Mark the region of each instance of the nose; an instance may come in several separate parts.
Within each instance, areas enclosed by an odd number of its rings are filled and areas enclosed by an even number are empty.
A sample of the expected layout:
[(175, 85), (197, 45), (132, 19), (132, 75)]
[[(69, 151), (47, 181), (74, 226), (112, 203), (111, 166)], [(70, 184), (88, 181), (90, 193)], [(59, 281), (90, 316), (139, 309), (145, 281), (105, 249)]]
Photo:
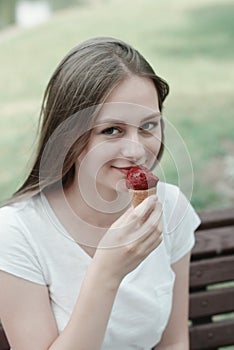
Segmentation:
[(138, 163), (136, 162), (142, 163), (140, 162), (144, 161), (145, 154), (145, 150), (144, 146), (137, 136), (134, 134), (127, 138), (125, 138), (123, 139), (122, 150), (122, 156), (127, 159), (133, 162)]

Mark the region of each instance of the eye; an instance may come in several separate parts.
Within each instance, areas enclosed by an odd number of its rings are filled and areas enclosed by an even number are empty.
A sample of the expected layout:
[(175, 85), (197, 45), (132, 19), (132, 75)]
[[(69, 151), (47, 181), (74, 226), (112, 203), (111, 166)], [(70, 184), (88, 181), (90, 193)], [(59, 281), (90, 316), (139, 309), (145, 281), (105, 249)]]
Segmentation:
[(140, 130), (145, 131), (149, 131), (153, 129), (158, 126), (159, 123), (158, 122), (154, 122), (150, 121), (151, 122), (148, 122), (144, 124), (140, 127)]
[(102, 134), (107, 135), (111, 135), (109, 136), (114, 135), (115, 135), (121, 132), (121, 130), (119, 128), (115, 127), (110, 127), (108, 128), (107, 128), (102, 131)]

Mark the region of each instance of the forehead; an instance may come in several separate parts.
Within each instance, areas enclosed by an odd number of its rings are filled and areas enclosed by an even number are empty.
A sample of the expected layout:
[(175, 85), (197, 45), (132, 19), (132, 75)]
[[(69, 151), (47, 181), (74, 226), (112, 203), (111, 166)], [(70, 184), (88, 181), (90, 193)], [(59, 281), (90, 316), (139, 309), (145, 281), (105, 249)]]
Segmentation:
[(158, 100), (157, 91), (153, 81), (149, 78), (135, 75), (130, 75), (118, 84), (111, 92), (105, 102), (124, 102), (135, 103), (141, 105), (143, 105), (154, 108), (158, 105)]
[(161, 113), (157, 110), (145, 107), (145, 106), (135, 104), (119, 102), (115, 102), (111, 103), (105, 103), (98, 115), (95, 124), (97, 125), (114, 122), (119, 123), (131, 124), (133, 125), (138, 124), (145, 120), (158, 117), (159, 118), (161, 117)]
[(110, 119), (116, 119), (122, 121), (131, 123), (138, 122), (143, 119), (154, 114), (158, 115), (160, 114), (158, 102), (158, 97), (156, 88), (152, 80), (148, 78), (132, 75), (124, 80), (116, 87), (112, 90), (110, 94), (106, 100), (99, 113), (96, 120), (97, 123), (103, 123)]

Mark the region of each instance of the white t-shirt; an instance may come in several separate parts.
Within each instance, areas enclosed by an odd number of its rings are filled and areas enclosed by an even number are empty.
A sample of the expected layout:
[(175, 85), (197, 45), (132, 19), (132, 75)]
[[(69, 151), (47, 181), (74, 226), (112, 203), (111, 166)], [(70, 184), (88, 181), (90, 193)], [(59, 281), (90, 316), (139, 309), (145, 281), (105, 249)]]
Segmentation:
[[(149, 350), (159, 342), (170, 316), (175, 275), (171, 266), (188, 252), (194, 244), (194, 230), (198, 227), (200, 220), (187, 200), (177, 187), (169, 184), (159, 183), (157, 192), (159, 200), (163, 205), (163, 241), (138, 267), (124, 278), (118, 290), (107, 328), (102, 350)], [(33, 282), (48, 286), (51, 304), (60, 333), (65, 328), (77, 299), (86, 271), (93, 260), (71, 237), (59, 221), (43, 194), (39, 194), (33, 198), (4, 207), (0, 209), (0, 269)]]

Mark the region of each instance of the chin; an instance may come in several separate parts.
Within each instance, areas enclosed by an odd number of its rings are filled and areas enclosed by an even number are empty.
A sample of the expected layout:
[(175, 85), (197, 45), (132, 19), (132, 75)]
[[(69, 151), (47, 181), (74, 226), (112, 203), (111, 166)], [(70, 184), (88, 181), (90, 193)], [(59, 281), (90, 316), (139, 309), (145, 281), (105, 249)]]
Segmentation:
[(128, 192), (128, 189), (126, 185), (126, 181), (124, 180), (120, 180), (122, 181), (119, 181), (116, 185), (115, 191), (120, 193), (124, 193)]

